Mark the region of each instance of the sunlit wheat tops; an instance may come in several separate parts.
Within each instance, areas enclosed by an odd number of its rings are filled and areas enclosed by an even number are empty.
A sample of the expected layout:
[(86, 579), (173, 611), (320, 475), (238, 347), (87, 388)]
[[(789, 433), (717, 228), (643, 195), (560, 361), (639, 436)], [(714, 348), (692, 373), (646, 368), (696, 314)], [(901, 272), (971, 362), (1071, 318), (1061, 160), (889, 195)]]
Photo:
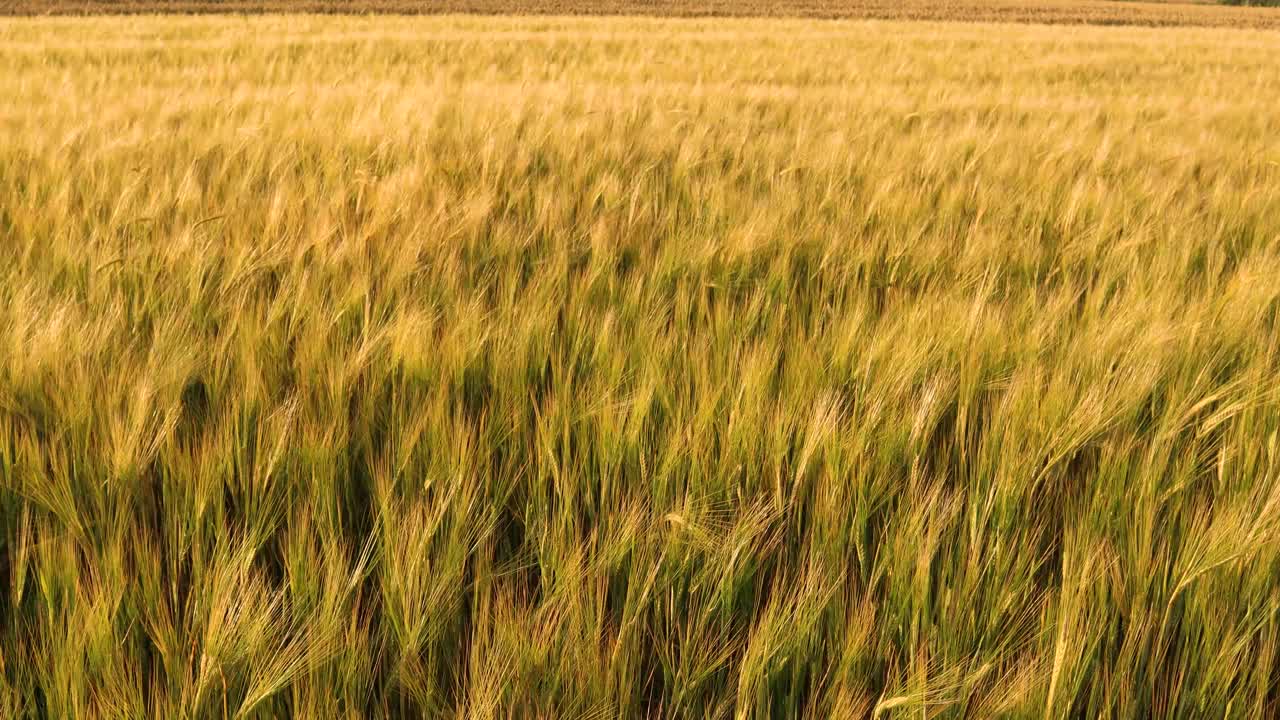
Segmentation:
[(1279, 5), (1280, 0), (671, 0), (0, 0), (0, 15), (60, 15), (190, 13), (260, 14), (265, 13), (356, 13), (449, 15), (454, 14), (556, 16), (747, 17), (951, 21), (1156, 26), (1232, 27), (1280, 29), (1280, 14), (1258, 6)]
[(920, 718), (1270, 718), (1280, 710), (1280, 34), (1256, 31), (756, 20), (147, 17), (0, 21), (0, 716), (8, 718)]

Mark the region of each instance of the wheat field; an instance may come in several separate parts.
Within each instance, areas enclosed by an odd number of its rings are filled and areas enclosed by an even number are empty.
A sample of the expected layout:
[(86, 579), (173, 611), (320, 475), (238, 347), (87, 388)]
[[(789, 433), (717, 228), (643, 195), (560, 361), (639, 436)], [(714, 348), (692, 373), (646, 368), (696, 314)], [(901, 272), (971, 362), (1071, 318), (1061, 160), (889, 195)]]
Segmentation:
[(58, 15), (184, 13), (248, 14), (277, 13), (479, 14), (692, 17), (758, 17), (999, 22), (1108, 25), (1232, 27), (1280, 29), (1280, 9), (1256, 7), (1277, 4), (1280, 0), (0, 0), (0, 15)]
[(1265, 31), (757, 19), (156, 17), (0, 20), (0, 716), (8, 718), (1269, 718), (1280, 710), (1280, 35)]

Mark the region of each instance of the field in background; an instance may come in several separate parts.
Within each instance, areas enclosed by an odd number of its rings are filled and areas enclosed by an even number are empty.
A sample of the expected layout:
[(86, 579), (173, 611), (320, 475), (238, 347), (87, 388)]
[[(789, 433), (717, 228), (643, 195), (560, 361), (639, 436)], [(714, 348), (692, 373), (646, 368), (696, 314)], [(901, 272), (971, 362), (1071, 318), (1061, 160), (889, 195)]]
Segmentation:
[(759, 20), (264, 17), (0, 21), (0, 709), (2, 717), (994, 717), (1275, 717), (1280, 711), (1280, 196), (1280, 35), (1266, 32)]
[[(0, 15), (152, 13), (356, 13), (437, 14), (606, 15), (699, 17), (704, 16), (735, 17), (763, 16), (776, 17), (954, 21), (1116, 25), (1280, 28), (1280, 10), (1251, 7), (1228, 7), (1200, 2), (1125, 2), (1116, 0), (847, 0), (0, 0)], [(1277, 0), (1253, 0), (1256, 5)]]

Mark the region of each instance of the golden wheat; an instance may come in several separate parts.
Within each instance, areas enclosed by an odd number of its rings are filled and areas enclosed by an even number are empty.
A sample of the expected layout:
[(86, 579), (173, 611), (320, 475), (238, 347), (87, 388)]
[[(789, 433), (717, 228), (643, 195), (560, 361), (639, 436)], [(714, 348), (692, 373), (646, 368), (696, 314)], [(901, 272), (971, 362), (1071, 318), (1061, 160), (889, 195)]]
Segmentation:
[(1280, 536), (1280, 36), (1272, 32), (788, 20), (492, 18), (149, 18), (0, 20), (0, 715), (25, 718), (526, 717), (1274, 717), (1280, 709), (1276, 541)]
[[(1115, 25), (1280, 28), (1280, 11), (1251, 7), (1227, 7), (1211, 4), (1212, 0), (1165, 1), (1093, 0), (853, 0), (165, 0), (0, 0), (0, 15), (184, 13), (306, 13), (481, 14), (716, 17), (783, 17), (834, 18)], [(1276, 0), (1223, 0), (1230, 5), (1275, 4)]]

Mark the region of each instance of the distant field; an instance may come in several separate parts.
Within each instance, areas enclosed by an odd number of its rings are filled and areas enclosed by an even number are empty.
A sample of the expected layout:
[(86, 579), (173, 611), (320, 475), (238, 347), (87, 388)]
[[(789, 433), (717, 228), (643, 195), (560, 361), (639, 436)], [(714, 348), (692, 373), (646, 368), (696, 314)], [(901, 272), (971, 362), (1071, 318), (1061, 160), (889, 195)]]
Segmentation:
[(0, 20), (0, 718), (1035, 718), (1277, 718), (1280, 699), (1280, 33), (1261, 31), (730, 19), (264, 16)]
[(1127, 2), (1105, 0), (579, 0), (0, 0), (0, 14), (193, 13), (243, 13), (288, 12), (431, 14), (469, 13), (486, 14), (700, 16), (761, 16), (782, 17), (964, 21), (1075, 24), (1280, 28), (1280, 9), (1226, 7), (1203, 3)]

